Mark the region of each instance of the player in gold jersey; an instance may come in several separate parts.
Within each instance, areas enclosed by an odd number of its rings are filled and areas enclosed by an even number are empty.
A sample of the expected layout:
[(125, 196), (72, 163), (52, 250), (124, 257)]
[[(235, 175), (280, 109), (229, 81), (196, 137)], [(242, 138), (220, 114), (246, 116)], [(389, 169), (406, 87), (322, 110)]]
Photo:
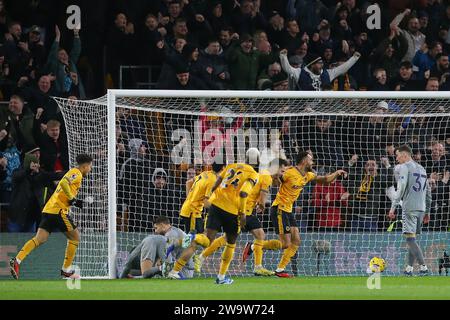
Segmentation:
[[(241, 226), (245, 226), (246, 218), (245, 213), (248, 195), (257, 183), (258, 178), (258, 174), (249, 164), (235, 164), (227, 165), (222, 171), (215, 185), (212, 190), (214, 196), (210, 198), (211, 206), (208, 213), (206, 224), (206, 235), (210, 241), (213, 241), (219, 231), (223, 230), (226, 238), (226, 245), (222, 255), (219, 272), (216, 281), (217, 284), (230, 284), (234, 281), (225, 276), (233, 257), (237, 238)], [(186, 250), (175, 264), (174, 269), (170, 272), (168, 276), (175, 279), (180, 279), (179, 271), (192, 256), (194, 252), (191, 250)]]
[(287, 170), (280, 179), (281, 185), (271, 208), (271, 218), (272, 224), (282, 244), (283, 254), (275, 272), (278, 277), (290, 277), (292, 276), (285, 272), (285, 268), (297, 251), (300, 244), (300, 239), (299, 230), (296, 223), (295, 216), (292, 212), (294, 203), (298, 198), (304, 187), (311, 182), (316, 182), (322, 184), (330, 184), (340, 176), (347, 177), (347, 172), (340, 170), (326, 176), (317, 176), (312, 167), (314, 163), (313, 157), (310, 153), (302, 151), (297, 156), (296, 165)]
[[(276, 159), (271, 162), (269, 170), (265, 170), (259, 173), (258, 182), (251, 192), (248, 197), (246, 211), (247, 218), (245, 227), (240, 231), (249, 231), (254, 237), (254, 243), (248, 242), (243, 251), (242, 259), (244, 263), (250, 255), (254, 252), (254, 274), (257, 276), (270, 276), (275, 273), (262, 267), (263, 249), (270, 250), (274, 250), (281, 249), (281, 242), (277, 239), (265, 240), (265, 234), (258, 216), (264, 212), (269, 190), (272, 184), (273, 179), (283, 174), (288, 162), (281, 159)], [(224, 236), (214, 239), (212, 244), (201, 253), (195, 267), (200, 268), (205, 259), (222, 247), (226, 244), (226, 238)], [(259, 163), (259, 152), (256, 148), (258, 159), (257, 168)], [(251, 163), (248, 155), (247, 156), (247, 163)], [(247, 154), (254, 148), (250, 148), (247, 153)]]
[(202, 216), (205, 203), (209, 199), (212, 189), (218, 178), (218, 174), (223, 169), (223, 165), (212, 164), (212, 170), (204, 171), (192, 179), (192, 182), (188, 182), (189, 191), (181, 209), (180, 214), (181, 219), (185, 227), (185, 233), (194, 232), (199, 234), (204, 232), (204, 224)]
[(89, 155), (81, 154), (77, 156), (76, 161), (78, 166), (69, 170), (59, 182), (55, 191), (46, 204), (43, 210), (41, 221), (36, 236), (27, 242), (19, 252), (15, 258), (11, 259), (10, 264), (11, 274), (15, 279), (19, 279), (19, 267), (21, 263), (35, 248), (46, 242), (51, 232), (57, 229), (64, 233), (68, 239), (63, 266), (61, 272), (61, 276), (65, 278), (73, 277), (74, 273), (71, 267), (80, 239), (80, 235), (76, 225), (68, 215), (69, 208), (73, 205), (81, 209), (83, 206), (83, 201), (76, 198), (83, 178), (88, 175), (92, 167), (92, 159)]

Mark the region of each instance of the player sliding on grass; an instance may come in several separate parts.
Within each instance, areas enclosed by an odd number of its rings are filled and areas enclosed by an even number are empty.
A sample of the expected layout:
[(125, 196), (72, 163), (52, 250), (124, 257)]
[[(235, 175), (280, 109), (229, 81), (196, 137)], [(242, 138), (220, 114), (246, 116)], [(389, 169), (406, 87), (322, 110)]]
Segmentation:
[(335, 172), (326, 176), (318, 176), (313, 171), (312, 167), (314, 163), (312, 155), (304, 151), (297, 154), (296, 165), (286, 170), (284, 174), (280, 177), (281, 183), (280, 188), (272, 205), (270, 214), (272, 225), (278, 235), (282, 245), (280, 249), (284, 249), (283, 254), (274, 274), (279, 277), (291, 277), (291, 275), (285, 272), (285, 269), (299, 248), (300, 242), (299, 230), (296, 223), (295, 216), (292, 212), (294, 203), (298, 198), (304, 187), (310, 182), (314, 181), (321, 184), (329, 184), (342, 175), (347, 176), (346, 172), (342, 170), (338, 170)]
[(61, 277), (68, 278), (73, 276), (75, 272), (71, 267), (80, 239), (80, 235), (76, 225), (72, 220), (68, 214), (69, 209), (72, 205), (82, 209), (83, 207), (83, 201), (76, 198), (82, 182), (83, 177), (87, 176), (91, 170), (92, 166), (92, 159), (89, 155), (81, 154), (76, 157), (77, 167), (69, 170), (59, 182), (55, 191), (46, 204), (43, 210), (41, 221), (36, 236), (27, 242), (19, 252), (16, 257), (10, 260), (10, 270), (12, 275), (15, 279), (19, 279), (19, 267), (21, 263), (35, 248), (46, 242), (51, 232), (58, 229), (64, 233), (68, 239), (63, 266), (61, 272)]
[[(150, 235), (144, 238), (139, 245), (134, 248), (130, 253), (128, 257), (123, 270), (118, 278), (131, 278), (140, 276), (143, 278), (151, 278), (157, 275), (162, 276), (166, 276), (166, 270), (169, 271), (165, 267), (171, 265), (181, 255), (182, 251), (181, 243), (186, 235), (181, 229), (172, 226), (167, 217), (161, 216), (154, 221), (155, 234)], [(181, 272), (184, 278), (193, 278), (193, 262), (191, 259)]]
[[(246, 216), (247, 214), (246, 225), (242, 231), (249, 231), (254, 237), (254, 243), (248, 242), (245, 247), (243, 253), (243, 263), (254, 251), (254, 274), (257, 276), (270, 276), (275, 273), (262, 267), (263, 249), (272, 250), (281, 249), (281, 243), (278, 239), (265, 240), (265, 234), (260, 221), (257, 215), (263, 213), (265, 206), (270, 186), (272, 185), (272, 175), (277, 177), (283, 174), (285, 169), (288, 164), (285, 160), (279, 159), (274, 159), (268, 168), (274, 173), (271, 175), (270, 171), (265, 170), (259, 174), (258, 182), (249, 195), (247, 201)], [(224, 235), (214, 240), (212, 244), (201, 253), (196, 264), (196, 269), (200, 269), (205, 259), (225, 245), (226, 241)], [(257, 166), (259, 163), (259, 150), (252, 148), (247, 151), (247, 163), (252, 164), (249, 154), (253, 153), (257, 155)]]
[[(246, 164), (232, 164), (226, 166), (222, 171), (217, 181), (212, 190), (213, 195), (210, 199), (211, 206), (208, 213), (206, 224), (206, 235), (209, 241), (213, 241), (217, 233), (222, 230), (225, 233), (226, 245), (222, 255), (219, 272), (216, 281), (217, 284), (230, 284), (234, 281), (225, 275), (233, 258), (237, 238), (241, 227), (245, 226), (246, 221), (246, 217), (245, 213), (248, 195), (256, 184), (258, 180), (258, 173), (250, 166)], [(194, 239), (191, 244), (177, 261), (173, 269), (168, 276), (175, 279), (181, 279), (179, 272), (190, 258), (194, 255), (197, 241)]]
[(397, 186), (396, 193), (389, 214), (389, 218), (393, 220), (396, 217), (395, 210), (402, 200), (402, 230), (405, 237), (408, 248), (408, 264), (403, 274), (409, 276), (413, 276), (413, 266), (416, 259), (420, 266), (419, 275), (427, 275), (429, 271), (425, 263), (422, 251), (416, 241), (416, 235), (421, 233), (422, 223), (428, 224), (430, 218), (429, 214), (432, 201), (431, 189), (428, 182), (425, 169), (419, 164), (412, 160), (411, 156), (412, 152), (409, 146), (403, 145), (396, 149), (396, 160), (400, 163), (395, 169), (395, 176), (397, 180)]

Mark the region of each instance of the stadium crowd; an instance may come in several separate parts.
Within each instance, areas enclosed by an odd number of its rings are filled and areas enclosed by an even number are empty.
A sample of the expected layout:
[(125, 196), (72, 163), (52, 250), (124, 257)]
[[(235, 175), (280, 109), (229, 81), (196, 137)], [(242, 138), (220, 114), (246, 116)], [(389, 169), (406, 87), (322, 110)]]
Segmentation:
[[(64, 121), (58, 106), (51, 96), (80, 100), (96, 97), (107, 88), (118, 87), (120, 65), (149, 65), (162, 67), (155, 88), (180, 90), (203, 89), (229, 90), (395, 90), (412, 91), (449, 90), (450, 2), (445, 0), (397, 1), (377, 1), (381, 9), (381, 29), (368, 29), (366, 8), (375, 1), (347, 0), (213, 0), (95, 1), (102, 14), (84, 17), (81, 30), (67, 30), (64, 23), (46, 13), (52, 10), (53, 1), (0, 0), (0, 101), (5, 102), (0, 107), (0, 203), (10, 204), (6, 221), (8, 231), (29, 231), (34, 229), (46, 197), (54, 187), (53, 181), (68, 168), (68, 150)], [(231, 125), (222, 119), (203, 119), (205, 126), (270, 126), (279, 128), (282, 134), (276, 152), (290, 159), (300, 148), (310, 148), (323, 171), (332, 168), (348, 168), (352, 178), (325, 188), (316, 186), (306, 193), (297, 213), (304, 209), (309, 228), (350, 228), (373, 230), (384, 229), (387, 197), (383, 190), (393, 185), (394, 147), (403, 141), (414, 145), (415, 159), (426, 167), (433, 190), (437, 229), (447, 230), (449, 218), (448, 210), (450, 169), (447, 157), (450, 139), (445, 119), (409, 118), (399, 123), (382, 117), (355, 117), (351, 119), (319, 118), (311, 116), (302, 119), (308, 123), (292, 123), (292, 118), (280, 123), (240, 123), (236, 118)], [(119, 182), (130, 181), (130, 188), (121, 189), (122, 197), (133, 200), (125, 208), (140, 217), (158, 209), (177, 217), (177, 205), (184, 196), (178, 187), (170, 189), (169, 179), (180, 182), (170, 167), (142, 166), (145, 170), (133, 174), (134, 162), (149, 161), (162, 156), (168, 157), (170, 145), (159, 145), (146, 133), (139, 117), (123, 114), (118, 125)], [(380, 203), (376, 213), (368, 213), (367, 203)], [(391, 106), (381, 103), (374, 112), (385, 112)], [(184, 168), (183, 177), (194, 169)], [(363, 138), (350, 142), (348, 137)], [(350, 220), (354, 226), (342, 224)], [(299, 132), (301, 126), (309, 128)]]

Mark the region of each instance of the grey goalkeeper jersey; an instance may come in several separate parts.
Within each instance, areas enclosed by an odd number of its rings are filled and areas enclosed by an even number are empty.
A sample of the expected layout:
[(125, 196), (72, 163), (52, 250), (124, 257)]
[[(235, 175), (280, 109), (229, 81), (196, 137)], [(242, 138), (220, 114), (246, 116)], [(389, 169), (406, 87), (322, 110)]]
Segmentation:
[(394, 209), (402, 202), (402, 208), (404, 212), (422, 212), (429, 213), (431, 206), (432, 196), (425, 169), (419, 164), (411, 160), (403, 164), (397, 165), (394, 172), (397, 183), (396, 193), (392, 202), (391, 208)]
[[(168, 240), (168, 245), (174, 244), (175, 248), (169, 256), (168, 259), (167, 257), (168, 262), (175, 262), (181, 255), (184, 250), (181, 246), (182, 241), (186, 235), (187, 234), (180, 229), (176, 227), (171, 227), (171, 228), (165, 235), (165, 236)], [(194, 265), (193, 259), (190, 259), (186, 265), (185, 267), (189, 269), (193, 269)]]
[(170, 230), (165, 234), (165, 236), (168, 240), (169, 245), (173, 244), (175, 245), (175, 249), (172, 253), (173, 257), (176, 259), (180, 256), (183, 250), (180, 244), (186, 235), (181, 229), (172, 226)]

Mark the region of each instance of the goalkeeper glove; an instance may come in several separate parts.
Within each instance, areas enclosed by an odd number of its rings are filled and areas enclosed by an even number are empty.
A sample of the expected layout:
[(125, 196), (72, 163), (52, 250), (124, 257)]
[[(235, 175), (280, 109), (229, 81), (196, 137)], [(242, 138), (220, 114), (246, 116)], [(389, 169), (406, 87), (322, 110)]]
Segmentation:
[(83, 201), (75, 198), (74, 198), (68, 202), (72, 206), (74, 206), (80, 209), (84, 208), (83, 207)]

